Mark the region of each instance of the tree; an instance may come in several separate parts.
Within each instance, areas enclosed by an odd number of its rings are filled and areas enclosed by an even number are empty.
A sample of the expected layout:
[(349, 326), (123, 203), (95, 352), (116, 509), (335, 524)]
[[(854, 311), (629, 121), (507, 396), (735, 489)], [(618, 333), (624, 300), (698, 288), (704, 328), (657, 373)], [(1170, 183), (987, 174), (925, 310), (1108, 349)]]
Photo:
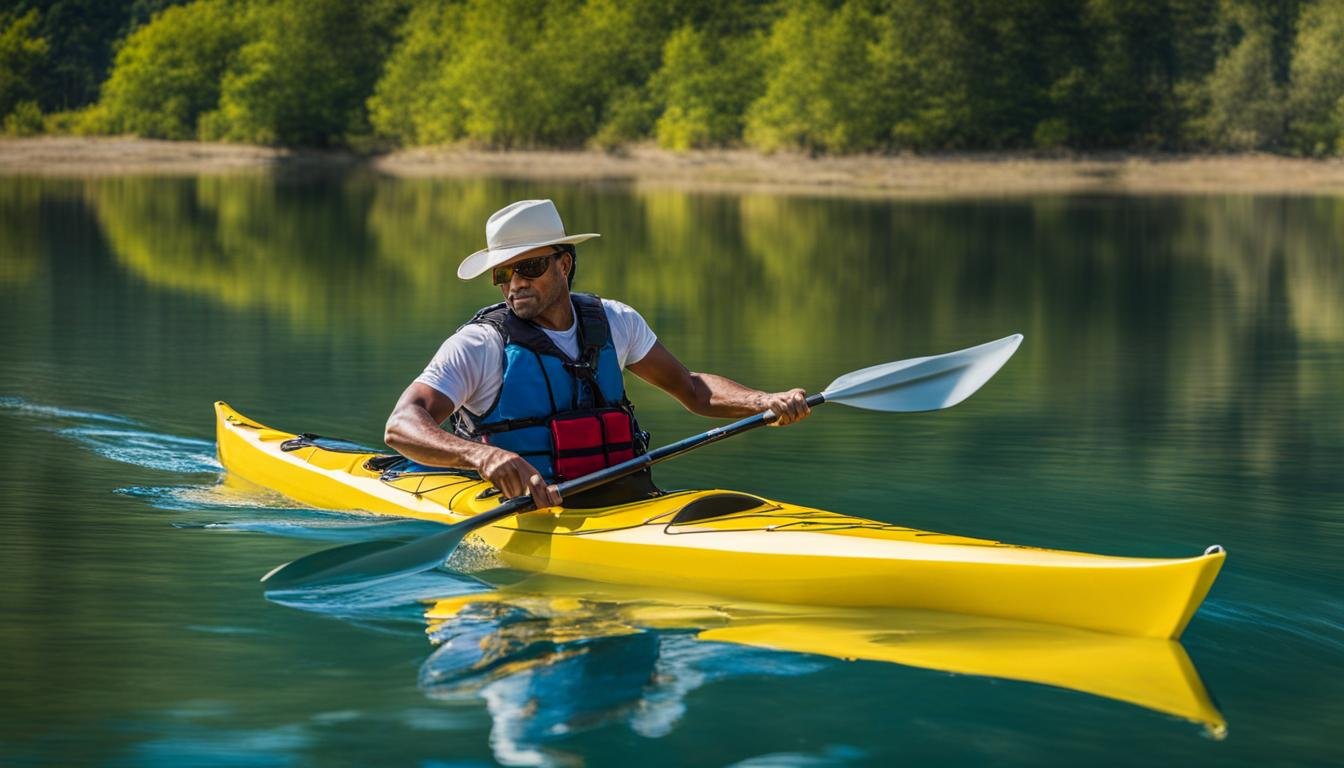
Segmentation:
[(30, 10), (38, 10), (41, 19), (37, 34), (48, 42), (50, 56), (36, 78), (39, 105), (47, 112), (75, 109), (92, 103), (99, 98), (100, 87), (108, 76), (118, 44), (134, 30), (149, 20), (154, 13), (184, 0), (10, 0), (9, 4), (20, 15)]
[(1287, 113), (1284, 102), (1285, 89), (1275, 80), (1274, 30), (1269, 16), (1257, 5), (1227, 2), (1222, 10), (1229, 45), (1200, 89), (1194, 92), (1199, 101), (1194, 110), (1196, 116), (1189, 123), (1190, 133), (1195, 140), (1207, 146), (1240, 150), (1267, 148), (1275, 145), (1284, 137)]
[(36, 84), (36, 76), (47, 55), (48, 45), (45, 39), (36, 35), (40, 17), (35, 9), (23, 14), (0, 13), (0, 119), (11, 114), (21, 103), (30, 105), (39, 96)]
[(463, 136), (464, 109), (451, 91), (437, 86), (447, 64), (451, 61), (461, 22), (461, 5), (453, 0), (427, 0), (412, 8), (400, 32), (400, 38), (388, 58), (368, 104), (371, 125), (376, 133), (404, 145), (432, 144), (450, 142)]
[(874, 63), (883, 28), (883, 19), (865, 8), (862, 2), (851, 0), (833, 12), (815, 0), (796, 2), (775, 22), (764, 45), (763, 55), (766, 69), (764, 92), (747, 110), (745, 135), (749, 144), (766, 151), (793, 147), (810, 151), (845, 152), (871, 150), (887, 144), (892, 121), (888, 102), (882, 98), (881, 81)]
[(1344, 152), (1344, 55), (1344, 0), (1320, 0), (1305, 11), (1299, 25), (1300, 30), (1293, 55), (1290, 100), (1294, 143), (1299, 149), (1314, 154)]
[(168, 8), (131, 34), (119, 51), (90, 126), (101, 131), (171, 139), (196, 139), (199, 117), (218, 106), (221, 78), (241, 47), (248, 29), (245, 15), (226, 0), (198, 0), (188, 5)]
[(661, 146), (679, 150), (701, 147), (725, 145), (741, 139), (744, 114), (748, 106), (760, 96), (762, 91), (760, 40), (753, 34), (723, 39), (687, 24), (669, 36), (663, 48), (662, 66), (650, 81), (650, 90), (663, 109), (656, 123), (656, 137)]
[(400, 20), (401, 4), (387, 0), (351, 4), (344, 0), (274, 0), (254, 8), (249, 15), (249, 38), (225, 70), (220, 85), (219, 109), (202, 117), (202, 137), (255, 143), (306, 146), (329, 146), (343, 142), (349, 135), (368, 132), (365, 107)]
[(379, 132), (396, 136), (414, 134), (419, 140), (442, 141), (464, 138), (490, 146), (577, 146), (585, 142), (612, 118), (614, 106), (643, 87), (656, 66), (672, 11), (655, 1), (623, 2), (616, 0), (561, 0), (540, 6), (529, 0), (470, 0), (460, 5), (413, 12), (412, 18), (434, 20), (434, 29), (409, 29), (399, 43), (371, 104)]

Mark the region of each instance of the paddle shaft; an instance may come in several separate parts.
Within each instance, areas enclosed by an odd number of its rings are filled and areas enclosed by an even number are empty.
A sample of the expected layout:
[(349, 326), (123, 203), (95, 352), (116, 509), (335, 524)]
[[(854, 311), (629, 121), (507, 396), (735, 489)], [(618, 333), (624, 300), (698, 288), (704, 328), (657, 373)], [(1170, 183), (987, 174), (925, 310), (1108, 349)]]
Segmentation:
[[(980, 388), (1014, 352), (1023, 337), (1018, 333), (1000, 340), (942, 355), (886, 363), (845, 374), (829, 384), (824, 390), (805, 399), (810, 407), (832, 402), (875, 411), (898, 412), (931, 411), (955, 405)], [(262, 579), (282, 589), (289, 586), (319, 584), (368, 584), (441, 566), (468, 534), (483, 526), (535, 508), (531, 496), (510, 499), (489, 510), (448, 526), (444, 531), (392, 548), (357, 544), (314, 553), (277, 568)], [(777, 416), (768, 410), (676, 442), (608, 468), (560, 484), (557, 489), (563, 499), (590, 490), (702, 446), (772, 423)]]
[[(765, 411), (724, 426), (711, 429), (590, 474), (561, 483), (556, 487), (562, 498), (587, 491), (633, 474), (662, 461), (681, 455), (695, 449), (771, 423), (778, 417), (771, 411)], [(494, 509), (476, 514), (467, 520), (453, 525), (474, 528), (490, 524), (511, 515), (521, 513), (535, 508), (531, 496), (521, 496), (504, 502)], [(826, 403), (824, 392), (808, 396), (806, 401), (810, 408)]]

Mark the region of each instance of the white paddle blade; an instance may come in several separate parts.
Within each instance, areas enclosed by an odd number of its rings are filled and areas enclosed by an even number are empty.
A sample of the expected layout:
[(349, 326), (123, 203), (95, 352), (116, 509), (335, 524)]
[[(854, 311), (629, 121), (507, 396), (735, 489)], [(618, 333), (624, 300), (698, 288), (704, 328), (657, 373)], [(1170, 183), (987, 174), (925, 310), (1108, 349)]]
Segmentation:
[(999, 370), (1014, 353), (1024, 338), (1020, 333), (999, 340), (946, 354), (904, 360), (881, 364), (843, 375), (831, 383), (824, 392), (826, 400), (864, 409), (894, 412), (914, 412), (935, 410), (956, 405), (978, 390)]

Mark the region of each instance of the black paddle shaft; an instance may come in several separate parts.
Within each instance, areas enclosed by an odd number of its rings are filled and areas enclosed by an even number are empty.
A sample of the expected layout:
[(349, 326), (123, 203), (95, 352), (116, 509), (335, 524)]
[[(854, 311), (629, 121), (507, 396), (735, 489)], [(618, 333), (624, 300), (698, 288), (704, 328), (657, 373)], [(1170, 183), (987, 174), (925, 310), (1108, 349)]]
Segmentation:
[[(1013, 353), (1023, 337), (1017, 333), (1005, 339), (943, 355), (887, 363), (846, 374), (827, 386), (831, 394), (813, 394), (805, 400), (811, 408), (829, 401), (867, 409), (894, 412), (929, 411), (954, 406), (979, 388)], [(400, 546), (357, 544), (316, 553), (279, 567), (262, 579), (277, 588), (338, 583), (347, 586), (372, 583), (441, 566), (463, 539), (474, 530), (507, 517), (536, 508), (531, 496), (507, 500), (490, 510), (449, 526), (443, 531)], [(704, 445), (771, 423), (777, 417), (769, 410), (683, 440), (594, 473), (560, 484), (557, 489), (562, 498), (593, 489)]]
[[(449, 526), (442, 532), (404, 544), (395, 544), (390, 542), (360, 543), (314, 553), (277, 568), (262, 578), (273, 590), (311, 585), (373, 583), (406, 574), (424, 571), (443, 564), (462, 540), (473, 531), (503, 518), (536, 508), (531, 496), (524, 496), (508, 500), (491, 509)], [(773, 412), (766, 411), (657, 449), (608, 468), (559, 484), (558, 491), (563, 497), (589, 490), (637, 472), (651, 465), (710, 443), (769, 424), (776, 418)], [(826, 401), (824, 394), (815, 394), (807, 399), (809, 406), (814, 407)]]

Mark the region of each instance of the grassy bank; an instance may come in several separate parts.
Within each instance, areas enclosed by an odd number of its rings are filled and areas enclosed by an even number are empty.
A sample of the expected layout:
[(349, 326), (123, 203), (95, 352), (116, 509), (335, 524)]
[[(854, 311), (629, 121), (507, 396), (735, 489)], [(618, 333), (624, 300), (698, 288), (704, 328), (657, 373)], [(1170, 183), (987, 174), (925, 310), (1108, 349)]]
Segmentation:
[(116, 175), (196, 175), (246, 171), (317, 172), (363, 169), (385, 175), (409, 177), (492, 177), (575, 180), (698, 189), (925, 198), (1046, 194), (1303, 194), (1344, 193), (1344, 160), (1311, 160), (1259, 154), (1219, 155), (1086, 155), (1052, 158), (1015, 154), (970, 153), (953, 155), (812, 157), (794, 154), (765, 154), (744, 150), (710, 150), (679, 153), (642, 146), (617, 154), (594, 151), (487, 151), (455, 148), (406, 150), (367, 157), (337, 152), (298, 152), (246, 145), (119, 138), (40, 137), (0, 140), (0, 175), (85, 176)]

